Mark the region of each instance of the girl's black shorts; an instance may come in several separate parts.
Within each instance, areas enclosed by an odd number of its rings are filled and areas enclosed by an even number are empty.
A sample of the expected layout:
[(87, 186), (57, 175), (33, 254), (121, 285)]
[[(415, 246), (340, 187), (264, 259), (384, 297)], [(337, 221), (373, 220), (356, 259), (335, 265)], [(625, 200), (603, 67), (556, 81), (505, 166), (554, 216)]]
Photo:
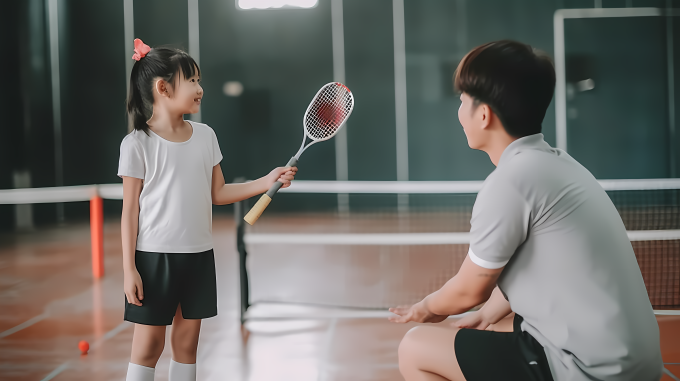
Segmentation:
[(513, 323), (513, 332), (498, 332), (469, 329), (461, 329), (456, 335), (454, 346), (458, 363), (467, 381), (504, 380), (513, 381), (553, 381), (552, 375), (544, 349), (528, 332), (523, 332), (520, 327), (523, 318), (516, 314)]
[(171, 325), (179, 304), (181, 306), (182, 316), (186, 319), (202, 319), (217, 316), (216, 275), (213, 249), (199, 253), (159, 253), (136, 251), (135, 258), (135, 263), (142, 280), (144, 297), (141, 301), (142, 306), (138, 306), (128, 303), (126, 296), (124, 320), (147, 325)]

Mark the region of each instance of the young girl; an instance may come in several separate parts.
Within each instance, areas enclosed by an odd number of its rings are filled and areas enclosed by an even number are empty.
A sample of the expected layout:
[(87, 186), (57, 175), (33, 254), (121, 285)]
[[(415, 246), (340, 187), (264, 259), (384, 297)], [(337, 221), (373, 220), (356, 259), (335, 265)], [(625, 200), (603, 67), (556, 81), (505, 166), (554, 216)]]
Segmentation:
[(124, 196), (121, 228), (123, 248), (125, 307), (125, 320), (135, 323), (131, 356), (127, 376), (127, 381), (153, 381), (156, 364), (164, 348), (166, 325), (173, 325), (171, 336), (172, 356), (169, 381), (194, 381), (196, 377), (196, 356), (201, 320), (217, 315), (216, 285), (212, 235), (212, 206), (232, 203), (264, 192), (277, 181), (288, 187), (298, 168), (277, 168), (258, 180), (242, 184), (225, 184), (220, 165), (222, 157), (214, 131), (207, 125), (183, 120), (183, 114), (198, 113), (203, 93), (200, 83), (200, 69), (188, 54), (180, 50), (161, 47), (152, 49), (136, 38), (134, 60), (127, 106), (132, 132), (125, 137), (121, 145), (118, 175), (123, 179)]

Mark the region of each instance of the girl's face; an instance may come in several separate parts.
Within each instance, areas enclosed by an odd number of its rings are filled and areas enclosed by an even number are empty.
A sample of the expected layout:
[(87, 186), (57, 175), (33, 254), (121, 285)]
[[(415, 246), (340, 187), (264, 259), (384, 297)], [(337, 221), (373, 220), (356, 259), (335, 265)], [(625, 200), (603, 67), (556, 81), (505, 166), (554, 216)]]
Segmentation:
[(174, 88), (174, 93), (172, 97), (172, 103), (177, 112), (184, 114), (196, 114), (200, 109), (201, 100), (203, 96), (203, 90), (200, 84), (200, 78), (198, 73), (189, 78), (185, 78), (182, 73), (178, 73), (176, 82)]

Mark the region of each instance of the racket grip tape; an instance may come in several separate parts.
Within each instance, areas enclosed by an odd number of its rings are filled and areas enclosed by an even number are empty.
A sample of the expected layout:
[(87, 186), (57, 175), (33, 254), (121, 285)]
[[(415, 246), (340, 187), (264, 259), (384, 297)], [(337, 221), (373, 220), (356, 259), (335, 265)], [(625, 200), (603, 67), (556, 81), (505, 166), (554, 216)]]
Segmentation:
[[(282, 183), (277, 181), (270, 188), (258, 201), (251, 209), (244, 218), (244, 219), (248, 224), (253, 225), (259, 218), (267, 207), (271, 201), (273, 197), (283, 185)], [(292, 167), (297, 165), (298, 161), (295, 157), (292, 157), (286, 165), (286, 167)]]
[(265, 193), (251, 209), (246, 215), (244, 219), (248, 224), (253, 225), (257, 221), (271, 201), (271, 197), (270, 197)]

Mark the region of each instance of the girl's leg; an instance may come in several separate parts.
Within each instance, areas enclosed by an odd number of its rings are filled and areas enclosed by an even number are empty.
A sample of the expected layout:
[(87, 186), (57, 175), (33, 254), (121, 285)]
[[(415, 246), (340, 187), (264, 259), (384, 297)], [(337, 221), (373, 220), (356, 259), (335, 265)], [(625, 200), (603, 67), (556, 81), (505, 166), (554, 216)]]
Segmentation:
[(179, 305), (173, 320), (171, 335), (172, 359), (170, 370), (169, 381), (196, 381), (196, 356), (201, 323), (201, 319), (184, 319)]
[(126, 379), (128, 381), (153, 381), (154, 377), (156, 363), (161, 355), (165, 344), (165, 326), (152, 326), (140, 324), (135, 324), (132, 347), (131, 358)]
[(131, 359), (132, 363), (152, 368), (155, 368), (156, 364), (162, 353), (164, 347), (166, 326), (154, 326), (139, 324), (135, 324), (132, 346)]
[(456, 359), (454, 343), (458, 329), (454, 328), (431, 326), (419, 326), (410, 330), (403, 339), (399, 347), (399, 365), (400, 371), (406, 381), (466, 381)]

